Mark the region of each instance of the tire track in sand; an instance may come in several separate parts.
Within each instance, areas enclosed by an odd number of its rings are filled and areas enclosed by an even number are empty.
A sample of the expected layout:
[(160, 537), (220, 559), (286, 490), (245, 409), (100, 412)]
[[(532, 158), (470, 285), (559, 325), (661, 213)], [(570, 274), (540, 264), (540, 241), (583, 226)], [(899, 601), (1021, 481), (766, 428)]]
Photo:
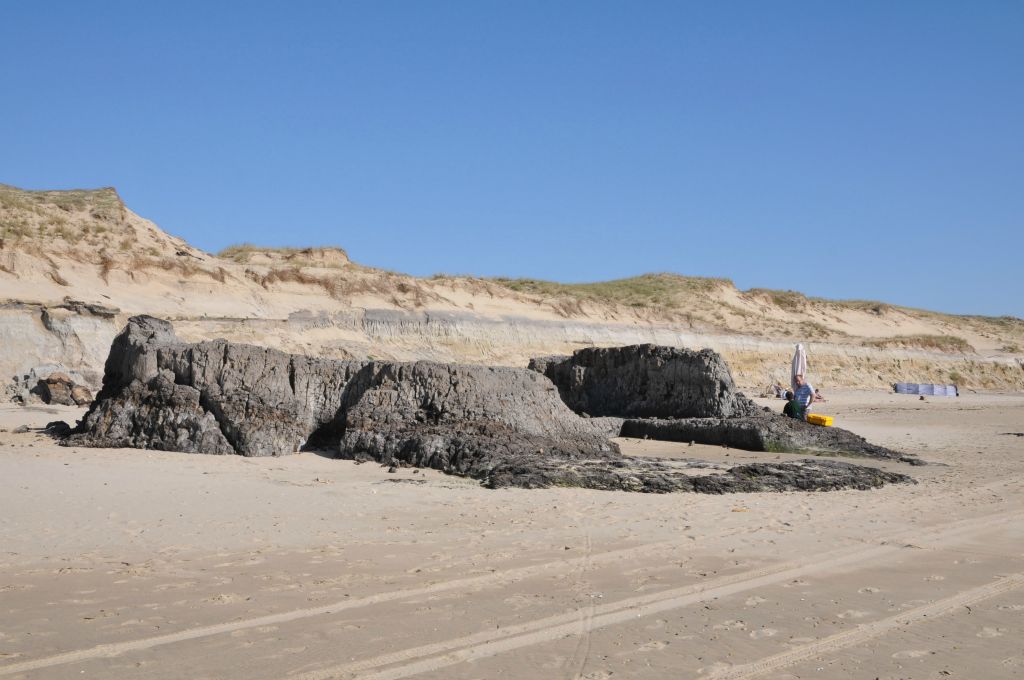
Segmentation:
[[(584, 564), (605, 563), (628, 557), (684, 547), (676, 541), (663, 541), (573, 558), (554, 561), (417, 587), (344, 600), (329, 604), (221, 623), (195, 627), (171, 633), (122, 642), (101, 644), (45, 657), (0, 665), (0, 677), (99, 658), (108, 658), (146, 649), (268, 625), (280, 624), (393, 601), (451, 591), (498, 585), (545, 573), (557, 573)], [(651, 609), (650, 613), (687, 605), (691, 602), (652, 609), (659, 598), (673, 598), (672, 592), (686, 591), (679, 597), (698, 596), (710, 589), (737, 588), (734, 592), (761, 585), (760, 579), (776, 576), (783, 580), (788, 572), (801, 573), (814, 568), (814, 564), (803, 565), (787, 562), (683, 588), (608, 604), (595, 608), (588, 630), (606, 625), (598, 614), (624, 607)], [(477, 639), (477, 636), (411, 649), (326, 671), (297, 676), (302, 679), (331, 678), (357, 667), (367, 670), (473, 644), (494, 644), (492, 637), (507, 638), (516, 634), (518, 629), (534, 630), (536, 624), (527, 623), (487, 633), (487, 639)], [(938, 525), (912, 537), (916, 542), (931, 534), (953, 535), (991, 527), (1023, 514), (1018, 512), (996, 514)], [(876, 554), (885, 555), (903, 548), (884, 541), (872, 548), (841, 549), (826, 555), (840, 555), (833, 559), (815, 563), (824, 568), (835, 565), (835, 560), (854, 562)], [(559, 626), (558, 619), (566, 615), (575, 623), (576, 629), (565, 634), (581, 634), (579, 611), (569, 613), (547, 618), (545, 626)], [(647, 598), (654, 598), (654, 603), (641, 602)], [(551, 640), (564, 635), (558, 631)], [(527, 644), (543, 642), (546, 638)], [(719, 593), (709, 597), (723, 596)]]
[(707, 680), (747, 680), (808, 660), (871, 640), (896, 629), (949, 614), (962, 608), (1024, 586), (1024, 574), (1016, 573), (1004, 577), (997, 581), (964, 591), (937, 601), (872, 623), (862, 624), (851, 630), (840, 632), (812, 643), (750, 663), (739, 665), (707, 675)]
[[(914, 546), (903, 540), (888, 540), (881, 543), (833, 551), (812, 561), (795, 564), (791, 562), (723, 577), (708, 582), (646, 594), (594, 607), (587, 632), (663, 612), (682, 608), (815, 573), (872, 560), (883, 559), (926, 542), (936, 545), (955, 543), (965, 534), (972, 538), (1007, 521), (1024, 518), (1024, 512), (1014, 512), (942, 524), (913, 536)], [(394, 680), (441, 669), (465, 662), (493, 656), (514, 650), (581, 634), (579, 611), (572, 611), (491, 631), (486, 631), (445, 641), (414, 647), (363, 660), (291, 676), (291, 680), (328, 680), (356, 676), (368, 680)], [(384, 669), (372, 674), (365, 674), (375, 669)]]
[(8, 675), (98, 658), (109, 658), (135, 651), (268, 625), (279, 624), (399, 600), (425, 596), (451, 591), (498, 585), (546, 573), (557, 573), (621, 559), (686, 547), (675, 540), (645, 544), (603, 552), (595, 555), (588, 554), (578, 557), (558, 560), (421, 586), (344, 600), (320, 606), (293, 610), (257, 617), (191, 628), (171, 633), (117, 643), (108, 643), (40, 658), (0, 666), (0, 676)]

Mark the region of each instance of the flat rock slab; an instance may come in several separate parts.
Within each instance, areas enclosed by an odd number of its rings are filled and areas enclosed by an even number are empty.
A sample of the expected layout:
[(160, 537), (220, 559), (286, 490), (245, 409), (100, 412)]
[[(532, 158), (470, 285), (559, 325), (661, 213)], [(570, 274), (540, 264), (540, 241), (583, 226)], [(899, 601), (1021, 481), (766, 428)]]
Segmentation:
[(925, 464), (921, 459), (870, 443), (862, 437), (842, 428), (818, 426), (776, 414), (762, 411), (756, 415), (732, 418), (626, 419), (622, 425), (621, 436), (627, 437), (728, 446), (753, 451), (783, 452), (822, 455), (844, 455), (898, 461), (916, 465)]

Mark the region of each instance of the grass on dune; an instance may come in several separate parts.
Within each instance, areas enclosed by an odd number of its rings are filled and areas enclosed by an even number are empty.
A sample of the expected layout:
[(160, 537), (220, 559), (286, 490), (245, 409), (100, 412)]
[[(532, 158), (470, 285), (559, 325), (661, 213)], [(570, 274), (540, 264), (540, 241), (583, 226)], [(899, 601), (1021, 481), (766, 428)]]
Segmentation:
[(914, 335), (898, 336), (865, 340), (863, 344), (870, 347), (885, 348), (909, 348), (952, 353), (974, 353), (976, 349), (963, 338), (950, 335), (940, 335), (918, 334)]
[(548, 297), (559, 297), (636, 307), (677, 307), (682, 299), (697, 294), (711, 292), (721, 287), (732, 286), (732, 281), (724, 278), (691, 277), (666, 273), (658, 273), (594, 283), (564, 283), (526, 278), (493, 278), (487, 280), (517, 292)]

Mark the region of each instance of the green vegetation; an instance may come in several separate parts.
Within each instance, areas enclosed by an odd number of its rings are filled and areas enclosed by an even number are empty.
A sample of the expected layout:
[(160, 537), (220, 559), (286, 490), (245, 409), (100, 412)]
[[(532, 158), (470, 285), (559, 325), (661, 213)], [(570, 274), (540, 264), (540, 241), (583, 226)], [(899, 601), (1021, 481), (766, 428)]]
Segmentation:
[(934, 335), (921, 334), (915, 335), (898, 336), (865, 340), (863, 344), (870, 347), (885, 348), (907, 348), (956, 353), (974, 353), (975, 349), (964, 339), (956, 336), (946, 335)]
[(298, 248), (292, 247), (269, 247), (259, 246), (249, 243), (230, 245), (217, 253), (217, 257), (243, 264), (249, 262), (253, 255), (259, 253), (275, 254), (289, 260), (305, 261), (311, 259), (317, 252), (334, 251), (347, 259), (347, 254), (344, 249), (336, 246), (325, 246)]
[(63, 241), (69, 244), (76, 244), (84, 238), (90, 243), (101, 243), (114, 231), (120, 231), (125, 222), (126, 210), (115, 190), (111, 188), (92, 190), (48, 191), (28, 191), (0, 183), (0, 239), (23, 240), (44, 242), (48, 249), (52, 248), (52, 241)]
[(878, 301), (862, 300), (831, 300), (824, 298), (814, 297), (809, 299), (817, 303), (821, 303), (840, 308), (871, 313), (880, 316), (890, 312), (897, 308), (892, 305)]
[(811, 321), (803, 321), (798, 324), (799, 331), (798, 335), (805, 338), (822, 339), (826, 339), (836, 335), (847, 335), (843, 332), (839, 331), (835, 331), (817, 322)]
[(492, 278), (487, 280), (517, 292), (548, 297), (574, 299), (578, 302), (586, 301), (635, 307), (647, 307), (676, 308), (686, 298), (701, 294), (707, 294), (719, 288), (733, 286), (731, 279), (691, 277), (667, 273), (658, 273), (602, 282), (570, 284), (533, 279)]
[(12, 186), (0, 184), (0, 207), (8, 209), (29, 211), (39, 214), (39, 209), (52, 206), (66, 212), (87, 212), (95, 219), (105, 221), (119, 221), (123, 219), (125, 206), (114, 188), (110, 187), (92, 190), (62, 190), (40, 191), (23, 190)]
[(796, 291), (784, 290), (786, 291), (761, 288), (753, 288), (745, 291), (745, 295), (749, 296), (762, 297), (768, 298), (774, 305), (786, 311), (793, 312), (798, 312), (805, 308), (808, 302), (808, 298), (804, 295)]

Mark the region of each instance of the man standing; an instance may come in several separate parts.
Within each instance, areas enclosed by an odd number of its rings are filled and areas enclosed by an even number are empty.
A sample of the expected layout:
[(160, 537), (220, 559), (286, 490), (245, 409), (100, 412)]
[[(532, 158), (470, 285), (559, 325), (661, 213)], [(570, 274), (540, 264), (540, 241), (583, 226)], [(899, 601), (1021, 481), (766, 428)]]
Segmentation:
[(813, 387), (806, 382), (802, 374), (798, 374), (793, 378), (797, 388), (794, 393), (794, 400), (797, 405), (799, 418), (805, 420), (810, 406), (815, 400)]

